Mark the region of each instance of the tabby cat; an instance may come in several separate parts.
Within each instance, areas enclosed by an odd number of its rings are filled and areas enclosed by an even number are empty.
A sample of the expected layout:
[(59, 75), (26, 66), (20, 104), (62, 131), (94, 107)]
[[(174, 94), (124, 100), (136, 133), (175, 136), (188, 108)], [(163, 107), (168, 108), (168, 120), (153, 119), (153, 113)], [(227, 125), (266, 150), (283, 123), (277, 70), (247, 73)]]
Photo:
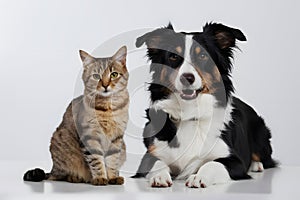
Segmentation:
[(126, 158), (125, 144), (123, 138), (128, 119), (129, 96), (127, 91), (128, 73), (126, 66), (126, 57), (127, 51), (126, 46), (122, 46), (112, 57), (104, 58), (95, 58), (80, 49), (80, 55), (84, 68), (82, 77), (84, 84), (84, 94), (74, 99), (69, 105), (63, 117), (63, 120), (52, 136), (50, 150), (53, 162), (53, 166), (51, 172), (45, 174), (43, 170), (38, 168), (27, 171), (22, 178), (26, 181), (36, 181), (49, 180), (66, 181), (74, 183), (90, 183), (94, 185), (124, 184), (124, 178), (119, 175), (119, 170)]

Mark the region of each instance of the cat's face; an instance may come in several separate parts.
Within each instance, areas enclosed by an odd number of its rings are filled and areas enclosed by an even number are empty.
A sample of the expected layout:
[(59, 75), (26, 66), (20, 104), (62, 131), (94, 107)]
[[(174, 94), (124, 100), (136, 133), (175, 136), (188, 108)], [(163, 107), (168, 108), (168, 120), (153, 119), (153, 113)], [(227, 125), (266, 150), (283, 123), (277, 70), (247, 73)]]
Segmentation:
[(104, 58), (96, 58), (81, 50), (80, 51), (80, 56), (82, 60), (84, 69), (82, 77), (85, 87), (85, 94), (92, 95), (92, 96), (97, 95), (103, 97), (109, 97), (115, 93), (119, 92), (126, 89), (128, 80), (128, 72), (126, 66), (126, 57), (127, 51), (126, 46), (122, 46), (112, 57)]

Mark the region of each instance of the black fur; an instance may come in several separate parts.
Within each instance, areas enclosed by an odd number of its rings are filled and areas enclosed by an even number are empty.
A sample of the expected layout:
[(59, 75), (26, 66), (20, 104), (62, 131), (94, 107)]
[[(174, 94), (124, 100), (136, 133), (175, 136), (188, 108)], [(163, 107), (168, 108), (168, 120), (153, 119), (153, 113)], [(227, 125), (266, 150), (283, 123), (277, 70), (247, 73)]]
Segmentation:
[[(164, 84), (160, 82), (162, 72), (164, 67), (168, 65), (168, 69), (178, 69), (182, 64), (184, 59), (182, 54), (178, 54), (179, 58), (175, 63), (168, 60), (170, 54), (174, 54), (174, 47), (181, 46), (184, 52), (184, 39), (185, 35), (193, 35), (193, 40), (202, 46), (209, 55), (209, 59), (205, 64), (205, 70), (209, 70), (214, 65), (216, 65), (220, 74), (223, 85), (217, 83), (213, 86), (217, 91), (213, 94), (216, 98), (219, 106), (224, 107), (231, 98), (234, 109), (232, 113), (232, 119), (226, 126), (225, 130), (222, 131), (221, 137), (230, 148), (231, 154), (229, 157), (216, 159), (215, 161), (222, 163), (227, 169), (232, 180), (247, 179), (251, 177), (247, 174), (252, 158), (252, 154), (258, 155), (265, 168), (275, 167), (276, 163), (271, 157), (272, 150), (270, 143), (271, 134), (264, 121), (250, 106), (238, 99), (233, 97), (234, 88), (231, 79), (231, 75), (233, 54), (233, 50), (237, 48), (236, 41), (246, 41), (246, 37), (240, 30), (216, 23), (207, 23), (203, 28), (203, 32), (199, 32), (187, 33), (183, 32), (179, 33), (175, 32), (171, 24), (164, 28), (157, 29), (138, 38), (135, 46), (139, 47), (145, 43), (148, 48), (148, 57), (151, 61), (150, 71), (153, 72), (152, 81), (149, 87), (152, 102), (163, 99), (167, 99), (173, 91), (168, 82)], [(159, 140), (168, 141), (169, 146), (176, 148), (180, 143), (176, 137), (177, 127), (168, 116), (168, 114), (161, 111), (148, 110), (146, 110), (148, 122), (146, 123), (143, 134), (144, 138), (144, 143), (147, 148), (153, 143), (154, 137)], [(147, 152), (143, 158), (137, 173), (134, 177), (143, 177), (150, 171), (157, 159)]]
[(159, 140), (163, 141), (167, 141), (169, 146), (172, 147), (178, 147), (179, 145), (176, 135), (177, 129), (175, 125), (171, 120), (168, 115), (168, 114), (161, 110), (156, 111), (153, 109), (147, 109), (146, 111), (148, 122), (147, 122), (143, 133), (144, 143), (147, 148), (149, 148), (153, 143), (154, 138), (156, 138)]
[[(176, 148), (180, 145), (177, 139), (176, 135), (177, 129), (175, 125), (171, 120), (168, 115), (168, 114), (163, 111), (160, 110), (156, 111), (153, 109), (147, 109), (146, 112), (146, 117), (149, 121), (146, 123), (143, 134), (144, 142), (144, 143), (147, 148), (147, 149), (153, 144), (153, 140), (156, 138), (159, 140), (163, 141), (167, 141), (169, 146), (172, 148)], [(141, 163), (144, 163), (139, 166), (139, 167), (136, 174), (131, 178), (136, 178), (145, 177), (151, 169), (156, 161), (158, 160), (157, 158), (153, 156), (147, 151), (143, 157)]]
[(153, 156), (147, 151), (144, 155), (142, 159), (141, 163), (143, 163), (143, 165), (140, 165), (138, 169), (136, 174), (133, 176), (130, 177), (132, 178), (138, 178), (145, 177), (152, 168), (157, 160), (159, 159)]
[(236, 180), (249, 179), (252, 177), (247, 174), (248, 169), (243, 161), (243, 159), (236, 154), (234, 153), (232, 153), (229, 157), (216, 159), (215, 161), (218, 162), (222, 163), (226, 168), (231, 178), (231, 179)]
[(257, 115), (253, 108), (241, 101), (239, 98), (232, 97), (234, 109), (231, 115), (233, 120), (226, 125), (226, 129), (222, 131), (222, 138), (231, 149), (231, 156), (227, 158), (223, 158), (215, 160), (226, 166), (232, 179), (236, 180), (248, 177), (247, 172), (251, 164), (252, 158), (253, 153), (259, 156), (262, 163), (265, 169), (274, 167), (278, 164), (271, 158), (272, 150), (270, 143), (271, 134), (269, 129), (266, 126), (264, 121), (261, 117)]
[(46, 179), (46, 175), (44, 171), (43, 170), (39, 168), (34, 168), (36, 169), (29, 170), (24, 174), (23, 179), (25, 181), (39, 182), (44, 180)]

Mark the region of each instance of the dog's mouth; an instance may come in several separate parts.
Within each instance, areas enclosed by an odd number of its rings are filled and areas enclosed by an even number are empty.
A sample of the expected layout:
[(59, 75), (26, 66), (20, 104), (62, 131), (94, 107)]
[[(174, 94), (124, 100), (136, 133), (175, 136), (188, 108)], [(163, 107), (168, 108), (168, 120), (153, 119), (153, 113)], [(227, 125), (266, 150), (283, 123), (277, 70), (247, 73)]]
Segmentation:
[(197, 98), (198, 94), (204, 89), (202, 88), (201, 88), (197, 90), (186, 89), (182, 90), (180, 94), (180, 97), (185, 100), (192, 100), (196, 98)]

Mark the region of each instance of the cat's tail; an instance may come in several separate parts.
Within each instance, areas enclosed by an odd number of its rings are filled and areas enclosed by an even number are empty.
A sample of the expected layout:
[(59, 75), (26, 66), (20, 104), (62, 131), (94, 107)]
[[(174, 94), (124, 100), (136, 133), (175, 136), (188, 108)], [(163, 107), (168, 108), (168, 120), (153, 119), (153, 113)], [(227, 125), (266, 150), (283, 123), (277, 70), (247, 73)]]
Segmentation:
[(39, 182), (45, 180), (49, 179), (50, 173), (45, 173), (44, 170), (43, 170), (39, 168), (34, 168), (36, 169), (29, 170), (24, 174), (23, 179), (25, 181)]

